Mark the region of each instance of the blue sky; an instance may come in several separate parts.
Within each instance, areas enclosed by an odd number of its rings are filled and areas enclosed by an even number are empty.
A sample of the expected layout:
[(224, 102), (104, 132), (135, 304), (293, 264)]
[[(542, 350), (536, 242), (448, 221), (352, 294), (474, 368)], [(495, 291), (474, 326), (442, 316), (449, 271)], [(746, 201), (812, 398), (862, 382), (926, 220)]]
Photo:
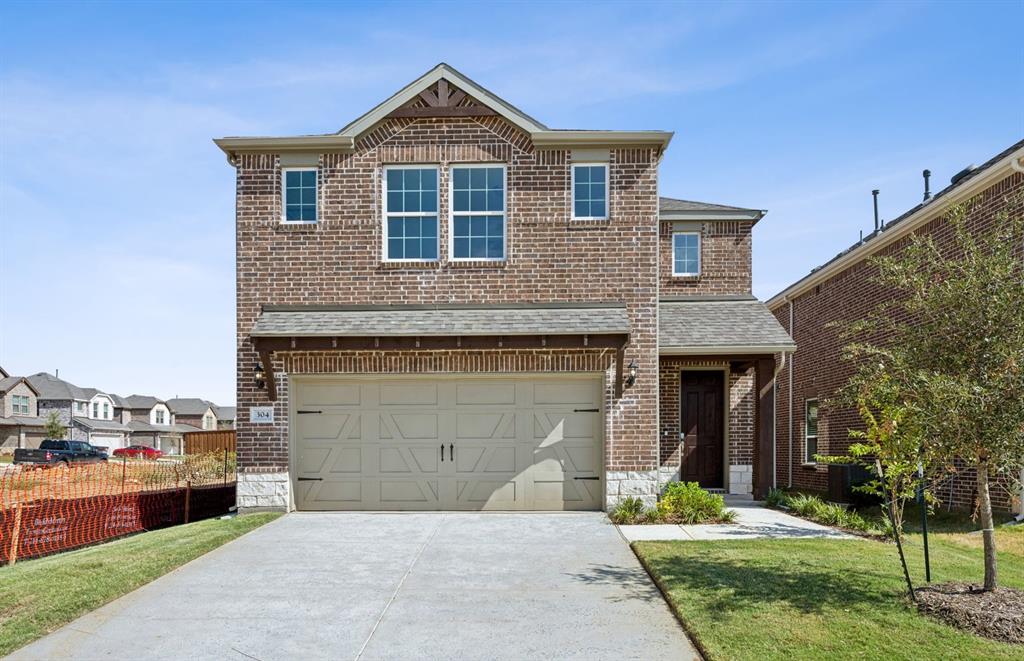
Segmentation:
[(882, 218), (892, 218), (921, 200), (921, 169), (931, 168), (935, 190), (966, 164), (982, 162), (1024, 136), (1024, 1), (983, 3), (581, 3), (504, 4), (164, 3), (4, 3), (0, 13), (0, 364), (14, 374), (55, 370), (76, 383), (117, 392), (209, 397), (224, 405), (234, 401), (233, 171), (209, 139), (216, 136), (318, 133), (336, 130), (442, 60), (554, 128), (671, 129), (677, 133), (660, 169), (661, 194), (770, 210), (755, 230), (754, 289), (765, 299), (856, 240), (872, 223), (870, 189), (880, 188)]

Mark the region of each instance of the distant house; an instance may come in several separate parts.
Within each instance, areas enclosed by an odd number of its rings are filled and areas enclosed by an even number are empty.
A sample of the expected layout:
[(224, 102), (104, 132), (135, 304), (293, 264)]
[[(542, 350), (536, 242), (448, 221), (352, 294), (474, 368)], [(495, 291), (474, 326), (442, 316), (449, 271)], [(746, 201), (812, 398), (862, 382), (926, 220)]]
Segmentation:
[(227, 429), (231, 430), (235, 429), (236, 407), (229, 407), (215, 406), (214, 410), (217, 420), (217, 429)]
[(61, 422), (68, 427), (71, 439), (85, 442), (112, 450), (128, 445), (130, 429), (115, 416), (115, 402), (112, 396), (93, 388), (82, 388), (48, 373), (42, 372), (25, 378), (37, 390), (38, 416), (45, 420), (51, 412), (56, 412)]
[(152, 396), (132, 395), (128, 397), (120, 398), (121, 420), (131, 431), (131, 441), (133, 445), (144, 445), (159, 449), (166, 454), (181, 454), (183, 450), (182, 442), (183, 434), (189, 431), (197, 431), (198, 427), (188, 424), (176, 423), (174, 416), (166, 402)]
[(23, 377), (11, 377), (0, 367), (0, 448), (35, 448), (45, 437), (44, 426), (46, 421), (38, 416), (38, 391)]
[(215, 411), (217, 407), (211, 402), (197, 398), (175, 398), (166, 401), (167, 405), (173, 415), (176, 423), (190, 425), (203, 430), (214, 430), (218, 428), (218, 418)]

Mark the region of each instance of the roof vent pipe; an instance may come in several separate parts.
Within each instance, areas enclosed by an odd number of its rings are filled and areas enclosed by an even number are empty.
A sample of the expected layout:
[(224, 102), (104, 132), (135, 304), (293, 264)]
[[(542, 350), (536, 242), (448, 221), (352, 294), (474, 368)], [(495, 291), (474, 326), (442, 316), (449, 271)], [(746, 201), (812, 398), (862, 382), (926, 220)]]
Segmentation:
[(874, 228), (877, 233), (879, 226), (878, 198), (879, 193), (878, 189), (872, 190), (874, 213)]
[(924, 192), (923, 201), (927, 201), (931, 198), (930, 185), (930, 180), (931, 172), (929, 169), (925, 169), (922, 174), (924, 179)]

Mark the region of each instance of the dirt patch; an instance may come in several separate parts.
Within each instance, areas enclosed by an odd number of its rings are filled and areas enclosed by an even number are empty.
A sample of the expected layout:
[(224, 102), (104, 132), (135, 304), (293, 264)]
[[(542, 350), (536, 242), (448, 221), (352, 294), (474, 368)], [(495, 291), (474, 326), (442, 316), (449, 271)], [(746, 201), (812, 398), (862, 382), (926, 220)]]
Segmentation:
[(952, 626), (989, 638), (1009, 643), (1024, 644), (1024, 591), (1001, 587), (989, 592), (982, 591), (978, 585), (962, 583), (949, 583), (923, 587), (916, 590), (919, 610), (924, 613)]

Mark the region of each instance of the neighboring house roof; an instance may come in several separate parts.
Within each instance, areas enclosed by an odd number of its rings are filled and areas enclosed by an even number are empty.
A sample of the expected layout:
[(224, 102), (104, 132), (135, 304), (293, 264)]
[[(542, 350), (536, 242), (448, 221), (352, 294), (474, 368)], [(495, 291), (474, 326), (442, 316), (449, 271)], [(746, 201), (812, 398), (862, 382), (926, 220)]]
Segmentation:
[(125, 404), (125, 398), (115, 394), (110, 393), (109, 396), (113, 402), (114, 406), (117, 408), (127, 408)]
[(393, 112), (413, 101), (443, 79), (527, 134), (537, 146), (568, 146), (591, 147), (598, 146), (651, 144), (666, 148), (673, 134), (665, 131), (620, 131), (552, 130), (516, 107), (490, 92), (446, 63), (440, 63), (387, 99), (334, 134), (310, 135), (290, 137), (230, 137), (213, 140), (231, 159), (237, 153), (246, 151), (279, 152), (353, 151), (357, 140)]
[(125, 408), (132, 410), (143, 409), (151, 409), (158, 404), (164, 403), (164, 401), (152, 396), (133, 395), (123, 398)]
[(0, 395), (5, 394), (16, 386), (24, 382), (30, 390), (38, 396), (39, 392), (25, 377), (11, 376), (6, 376), (0, 379)]
[(697, 298), (686, 300), (664, 300), (659, 303), (659, 351), (663, 354), (715, 354), (772, 353), (796, 350), (796, 344), (763, 302), (751, 298)]
[(165, 425), (156, 425), (146, 422), (133, 420), (125, 425), (133, 432), (170, 433), (177, 434), (194, 431), (201, 431), (199, 428), (192, 425), (183, 424)]
[(220, 406), (215, 406), (214, 411), (219, 421), (234, 421), (236, 418), (236, 407)]
[(675, 198), (659, 197), (659, 219), (664, 220), (702, 220), (709, 219), (732, 220), (750, 220), (757, 221), (765, 215), (766, 210), (752, 209), (679, 199)]
[(7, 372), (0, 365), (0, 377), (5, 378), (9, 377), (9, 373)]
[(409, 306), (279, 307), (265, 306), (251, 331), (252, 337), (371, 336), (477, 336), (629, 334), (629, 319), (624, 305), (578, 304), (562, 304), (469, 306), (465, 305)]
[(959, 173), (950, 185), (860, 240), (768, 300), (767, 304), (773, 307), (804, 292), (808, 289), (906, 235), (949, 210), (954, 205), (979, 192), (993, 183), (993, 179), (1009, 169), (1024, 173), (1024, 140), (1021, 140), (990, 159), (981, 166), (971, 169), (965, 174)]
[(172, 398), (165, 402), (171, 412), (177, 415), (203, 415), (210, 409), (214, 408), (214, 405), (209, 401), (197, 398)]
[(6, 418), (0, 417), (0, 426), (23, 426), (42, 427), (46, 425), (46, 420), (42, 418), (29, 416), (12, 416)]
[(30, 376), (26, 378), (37, 391), (39, 400), (88, 400), (99, 394), (107, 395), (96, 388), (82, 388), (45, 372), (41, 372)]
[(89, 430), (98, 431), (130, 431), (130, 428), (125, 424), (111, 420), (104, 420), (75, 417), (73, 422), (82, 426)]

